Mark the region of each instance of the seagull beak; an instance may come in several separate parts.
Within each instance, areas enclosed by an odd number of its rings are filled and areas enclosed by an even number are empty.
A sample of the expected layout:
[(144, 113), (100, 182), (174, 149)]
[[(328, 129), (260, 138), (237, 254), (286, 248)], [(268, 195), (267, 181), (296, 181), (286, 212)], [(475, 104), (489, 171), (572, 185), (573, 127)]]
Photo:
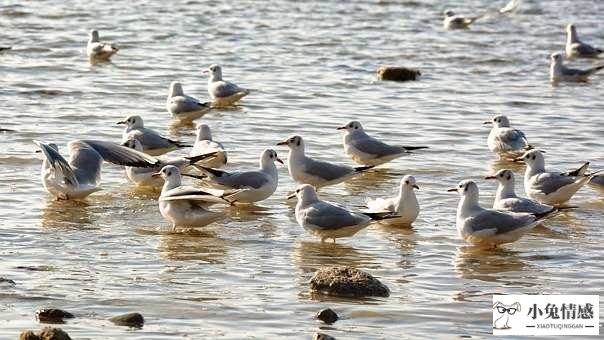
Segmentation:
[(289, 143), (286, 141), (280, 141), (282, 142), (278, 142), (276, 145), (280, 146), (281, 145), (286, 145)]
[(343, 126), (335, 128), (338, 130), (342, 130), (346, 129), (346, 126)]
[(418, 190), (420, 189), (418, 185), (414, 184), (413, 187), (414, 188)]
[(489, 125), (493, 123), (490, 121), (485, 121), (484, 120), (483, 125)]
[(119, 125), (125, 125), (126, 123), (126, 121), (120, 121), (115, 124)]
[(161, 172), (156, 172), (158, 173), (153, 173), (151, 176), (155, 178), (157, 177), (161, 177)]
[(457, 188), (450, 188), (452, 189), (448, 189), (447, 192), (457, 192)]
[(484, 179), (488, 180), (495, 179), (496, 179), (496, 176), (490, 175), (488, 177), (487, 175)]
[(292, 199), (296, 197), (296, 193), (294, 193), (287, 196), (288, 201), (289, 200)]
[(276, 160), (278, 162), (283, 165), (284, 165), (283, 159), (282, 161), (281, 159), (277, 157)]
[(202, 74), (208, 74), (209, 73), (209, 69), (204, 69), (203, 71), (202, 69)]

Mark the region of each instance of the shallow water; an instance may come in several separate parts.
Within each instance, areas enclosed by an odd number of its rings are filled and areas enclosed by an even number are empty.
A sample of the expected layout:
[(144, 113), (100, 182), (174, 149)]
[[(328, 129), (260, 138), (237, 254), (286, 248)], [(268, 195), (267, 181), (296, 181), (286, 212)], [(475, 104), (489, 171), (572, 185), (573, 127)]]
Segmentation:
[[(0, 54), (0, 128), (17, 130), (0, 134), (0, 225), (0, 276), (14, 280), (17, 285), (0, 287), (0, 338), (15, 338), (22, 329), (40, 329), (33, 313), (39, 307), (56, 306), (79, 316), (61, 327), (77, 338), (116, 338), (157, 339), (218, 337), (223, 338), (308, 338), (317, 330), (342, 338), (423, 338), (427, 333), (440, 337), (485, 337), (491, 334), (491, 294), (600, 294), (604, 277), (604, 200), (590, 189), (581, 190), (572, 203), (580, 208), (558, 216), (519, 241), (495, 252), (476, 251), (459, 239), (455, 227), (456, 196), (444, 191), (466, 177), (478, 180), (484, 203), (489, 205), (496, 186), (480, 178), (504, 166), (513, 166), (519, 179), (522, 167), (498, 163), (485, 146), (488, 130), (481, 122), (500, 111), (526, 132), (531, 143), (547, 151), (546, 160), (552, 167), (569, 170), (590, 159), (593, 168), (604, 168), (602, 116), (604, 75), (596, 75), (591, 84), (549, 86), (547, 55), (564, 47), (564, 26), (573, 20), (589, 42), (604, 46), (604, 33), (599, 29), (604, 3), (597, 0), (524, 3), (521, 11), (509, 17), (490, 17), (477, 23), (472, 30), (448, 32), (441, 27), (441, 1), (377, 1), (301, 3), (281, 0), (219, 3), (211, 1), (183, 1), (167, 6), (161, 2), (141, 1), (126, 5), (114, 1), (9, 2), (0, 7), (0, 44), (14, 46), (13, 50)], [(128, 114), (142, 114), (148, 126), (191, 143), (195, 135), (191, 127), (172, 127), (164, 106), (168, 84), (180, 79), (187, 93), (205, 99), (207, 82), (200, 71), (211, 63), (222, 63), (225, 77), (254, 90), (238, 109), (214, 111), (203, 118), (229, 150), (233, 167), (255, 167), (261, 150), (270, 146), (286, 159), (286, 149), (273, 144), (295, 133), (305, 137), (310, 155), (349, 164), (336, 127), (352, 119), (360, 120), (371, 133), (387, 141), (431, 147), (343, 184), (321, 190), (322, 198), (361, 208), (365, 198), (391, 194), (403, 174), (415, 174), (421, 189), (417, 194), (423, 211), (412, 229), (373, 226), (336, 244), (322, 244), (295, 224), (292, 205), (284, 198), (295, 186), (281, 166), (279, 187), (274, 196), (250, 209), (226, 208), (229, 218), (200, 230), (172, 233), (159, 214), (155, 194), (138, 190), (126, 182), (118, 166), (104, 167), (103, 189), (82, 203), (53, 201), (40, 185), (40, 160), (31, 139), (57, 142), (61, 147), (74, 138), (90, 138), (119, 141), (122, 129), (114, 124)], [(391, 297), (362, 300), (336, 299), (309, 295), (308, 281), (316, 269), (337, 263), (367, 270), (391, 287)], [(99, 28), (103, 40), (117, 41), (121, 48), (112, 63), (90, 66), (84, 56), (88, 29)], [(406, 83), (376, 82), (375, 69), (384, 64), (419, 67), (424, 75), (421, 81)], [(146, 325), (135, 331), (111, 325), (106, 318), (133, 310), (145, 314)], [(332, 326), (323, 326), (313, 315), (326, 305), (335, 309), (343, 318)], [(480, 1), (449, 1), (449, 8), (477, 12), (497, 7)], [(588, 60), (573, 63), (586, 68)]]

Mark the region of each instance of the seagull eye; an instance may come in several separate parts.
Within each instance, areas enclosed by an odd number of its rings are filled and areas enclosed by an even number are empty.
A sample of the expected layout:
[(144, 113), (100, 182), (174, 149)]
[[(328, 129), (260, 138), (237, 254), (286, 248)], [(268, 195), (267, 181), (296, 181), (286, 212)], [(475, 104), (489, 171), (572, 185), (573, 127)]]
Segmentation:
[(171, 172), (167, 172), (167, 176), (171, 176)]
[(460, 184), (459, 187), (460, 188), (462, 188), (464, 186)]
[(410, 184), (409, 183), (408, 179), (407, 181), (405, 181), (406, 184)]

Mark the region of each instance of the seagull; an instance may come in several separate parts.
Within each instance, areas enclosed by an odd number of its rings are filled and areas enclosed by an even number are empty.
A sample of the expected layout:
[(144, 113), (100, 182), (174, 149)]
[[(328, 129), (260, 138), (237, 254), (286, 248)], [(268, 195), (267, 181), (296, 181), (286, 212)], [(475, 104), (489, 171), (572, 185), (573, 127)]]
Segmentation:
[(479, 16), (467, 18), (460, 15), (456, 15), (452, 10), (445, 10), (444, 13), (443, 26), (447, 29), (464, 29), (469, 27), (473, 22), (482, 17), (483, 16)]
[(576, 28), (574, 24), (568, 24), (566, 29), (567, 33), (567, 38), (565, 50), (568, 59), (584, 57), (582, 58), (597, 58), (599, 54), (603, 52), (603, 50), (594, 47), (579, 40), (577, 35)]
[(602, 69), (604, 69), (604, 65), (601, 65), (584, 70), (580, 69), (575, 69), (566, 67), (563, 63), (563, 58), (562, 53), (556, 52), (551, 55), (550, 70), (550, 81), (553, 83), (557, 83), (561, 81), (572, 82), (587, 82), (589, 77), (596, 72)]
[(570, 200), (572, 196), (592, 178), (596, 174), (587, 175), (586, 171), (589, 165), (589, 162), (584, 163), (579, 169), (566, 173), (548, 172), (545, 169), (545, 161), (542, 153), (537, 150), (530, 150), (521, 157), (515, 159), (514, 161), (519, 162), (523, 161), (527, 166), (525, 171), (524, 184), (526, 193), (528, 197), (542, 203), (555, 206), (560, 205)]
[(109, 61), (113, 54), (117, 53), (118, 49), (115, 44), (104, 43), (100, 42), (99, 34), (97, 30), (91, 30), (89, 33), (89, 40), (87, 46), (87, 56), (91, 59), (96, 60)]
[(289, 173), (293, 180), (300, 184), (309, 184), (317, 188), (342, 182), (357, 174), (372, 168), (374, 166), (353, 167), (315, 160), (306, 156), (302, 137), (298, 136), (293, 136), (286, 140), (276, 144), (289, 146), (288, 165)]
[(509, 13), (515, 10), (520, 6), (521, 2), (521, 0), (510, 0), (503, 8), (499, 9), (499, 13), (504, 14)]
[(514, 242), (534, 227), (537, 222), (553, 213), (555, 210), (542, 214), (516, 213), (507, 211), (482, 208), (479, 204), (479, 190), (477, 185), (471, 180), (464, 180), (459, 183), (458, 187), (447, 190), (450, 192), (457, 192), (462, 196), (457, 209), (456, 225), (459, 235), (470, 243), (481, 247), (494, 248), (501, 244)]
[(420, 208), (414, 190), (419, 188), (414, 177), (410, 175), (405, 175), (400, 182), (399, 192), (397, 196), (384, 199), (380, 198), (373, 200), (368, 200), (367, 205), (371, 213), (381, 213), (394, 214), (400, 217), (393, 221), (403, 225), (411, 225), (416, 219), (420, 212)]
[(399, 146), (389, 145), (380, 141), (375, 138), (368, 135), (364, 130), (360, 122), (356, 121), (352, 121), (347, 124), (336, 129), (347, 131), (343, 138), (343, 143), (345, 151), (354, 161), (362, 165), (370, 165), (375, 166), (380, 165), (407, 154), (412, 150), (429, 148), (424, 146)]
[[(237, 203), (252, 203), (264, 200), (271, 196), (277, 188), (278, 182), (278, 172), (274, 162), (284, 163), (273, 149), (265, 149), (261, 155), (260, 160), (260, 166), (259, 170), (230, 172), (199, 166), (196, 167), (201, 170), (203, 174), (209, 178), (210, 185), (215, 188), (225, 190), (221, 197), (228, 201), (232, 204)], [(205, 179), (205, 177), (197, 177), (201, 179)]]
[[(214, 151), (209, 153), (196, 155), (191, 157), (169, 156), (164, 155), (155, 157), (159, 162), (157, 166), (149, 168), (131, 167), (125, 167), (126, 177), (132, 182), (139, 186), (145, 186), (159, 188), (163, 186), (164, 182), (162, 178), (152, 175), (162, 169), (165, 165), (171, 165), (177, 167), (182, 172), (187, 167), (217, 155)], [(122, 144), (122, 145), (140, 152), (144, 152), (143, 146), (138, 139), (130, 139)]]
[(227, 164), (227, 153), (221, 143), (213, 141), (210, 127), (205, 124), (200, 124), (196, 126), (197, 137), (193, 147), (190, 152), (190, 156), (193, 156), (201, 154), (206, 154), (212, 152), (216, 153), (216, 156), (210, 159), (202, 161), (200, 164), (210, 168), (220, 168)]
[(212, 100), (212, 106), (224, 107), (233, 105), (236, 102), (250, 93), (250, 90), (242, 88), (233, 83), (223, 80), (222, 75), (222, 70), (220, 65), (213, 64), (207, 69), (202, 72), (205, 73), (209, 73), (208, 90), (209, 95)]
[(170, 84), (169, 93), (167, 99), (166, 106), (169, 113), (175, 118), (182, 121), (191, 121), (201, 117), (210, 111), (210, 102), (203, 102), (203, 103), (192, 97), (185, 95), (182, 86), (180, 82), (175, 81)]
[(101, 166), (104, 161), (123, 166), (142, 167), (153, 167), (159, 164), (158, 160), (146, 154), (109, 142), (90, 140), (74, 140), (68, 144), (70, 158), (69, 162), (60, 155), (57, 145), (53, 143), (49, 144), (38, 141), (34, 141), (44, 155), (41, 171), (42, 181), (45, 189), (59, 200), (76, 199), (82, 199), (95, 192), (102, 189), (98, 187), (101, 177)]
[(382, 216), (381, 214), (367, 213), (357, 213), (351, 212), (346, 209), (324, 201), (320, 200), (317, 195), (315, 188), (307, 184), (303, 184), (297, 188), (295, 192), (287, 198), (291, 199), (297, 196), (298, 200), (295, 210), (296, 221), (302, 227), (310, 233), (321, 238), (321, 243), (328, 239), (333, 239), (334, 243), (336, 238), (347, 237), (351, 237), (374, 221), (392, 218), (392, 216)]
[(517, 129), (511, 128), (509, 120), (506, 115), (496, 115), (489, 121), (484, 122), (484, 124), (492, 124), (493, 126), (487, 140), (488, 146), (491, 152), (499, 154), (500, 156), (507, 155), (517, 156), (532, 148), (523, 132)]
[(556, 209), (555, 207), (540, 203), (534, 200), (516, 196), (514, 188), (514, 175), (512, 171), (507, 169), (503, 169), (498, 171), (495, 175), (485, 177), (485, 179), (494, 179), (499, 182), (493, 206), (493, 209), (509, 211), (519, 213), (523, 213), (542, 214), (551, 212)]
[(153, 156), (161, 155), (173, 150), (184, 147), (189, 147), (192, 145), (186, 145), (179, 141), (172, 140), (164, 137), (155, 131), (144, 127), (144, 123), (142, 117), (135, 115), (133, 115), (128, 117), (123, 121), (118, 122), (117, 124), (124, 124), (126, 127), (122, 135), (122, 142), (126, 142), (128, 140), (133, 138), (139, 140), (146, 153)]
[(164, 183), (161, 194), (159, 198), (159, 207), (161, 215), (168, 221), (172, 223), (172, 228), (180, 227), (199, 227), (207, 225), (223, 218), (224, 214), (212, 211), (205, 208), (212, 203), (230, 203), (202, 189), (189, 186), (183, 186), (181, 183), (181, 174), (178, 168), (172, 165), (166, 165), (158, 172), (152, 175), (164, 179)]
[(596, 175), (592, 177), (589, 183), (590, 186), (594, 188), (601, 193), (604, 194), (604, 174), (596, 174)]

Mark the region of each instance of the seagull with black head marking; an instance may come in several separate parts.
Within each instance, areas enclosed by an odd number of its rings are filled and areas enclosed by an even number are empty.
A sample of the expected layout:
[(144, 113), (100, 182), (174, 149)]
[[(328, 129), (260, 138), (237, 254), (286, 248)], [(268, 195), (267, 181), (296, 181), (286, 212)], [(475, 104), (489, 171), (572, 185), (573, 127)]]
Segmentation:
[(309, 184), (317, 188), (340, 183), (354, 176), (372, 168), (374, 166), (353, 167), (316, 160), (306, 156), (305, 151), (305, 143), (301, 136), (293, 136), (276, 144), (289, 146), (288, 165), (288, 170), (290, 175), (293, 180), (300, 184)]
[(399, 218), (388, 220), (392, 222), (403, 225), (410, 225), (415, 221), (418, 216), (420, 211), (420, 207), (414, 190), (419, 190), (419, 187), (416, 183), (415, 176), (407, 175), (402, 178), (400, 182), (398, 195), (393, 197), (385, 198), (379, 198), (367, 201), (367, 205), (371, 213), (391, 215), (397, 215)]
[(545, 161), (542, 153), (538, 150), (530, 150), (521, 157), (515, 159), (515, 161), (526, 163), (526, 167), (524, 181), (525, 190), (528, 197), (542, 203), (555, 206), (563, 204), (570, 200), (576, 193), (580, 189), (592, 178), (597, 174), (588, 175), (586, 172), (590, 162), (585, 162), (581, 167), (573, 171), (563, 173), (546, 171), (545, 166)]
[(473, 23), (477, 20), (483, 16), (465, 17), (460, 15), (456, 15), (452, 10), (444, 10), (443, 26), (447, 29), (465, 29), (469, 27)]
[(450, 192), (457, 192), (461, 197), (457, 210), (456, 224), (459, 235), (468, 242), (481, 247), (494, 248), (501, 244), (510, 243), (515, 241), (531, 230), (535, 226), (537, 222), (553, 214), (555, 210), (541, 214), (517, 213), (507, 211), (482, 208), (479, 203), (479, 190), (477, 185), (471, 180), (464, 180), (459, 183), (457, 187), (447, 190)]
[(190, 152), (190, 156), (193, 156), (207, 154), (213, 152), (217, 154), (213, 157), (199, 163), (206, 167), (213, 168), (220, 168), (226, 165), (227, 161), (227, 153), (222, 143), (213, 140), (211, 129), (207, 124), (198, 124), (196, 128), (197, 133), (196, 140)]
[(166, 107), (169, 113), (171, 113), (174, 118), (181, 121), (191, 121), (201, 117), (210, 111), (210, 102), (202, 102), (190, 96), (184, 94), (181, 82), (174, 81), (170, 84), (169, 93), (167, 98)]
[(568, 59), (577, 58), (597, 58), (603, 51), (602, 49), (596, 48), (590, 45), (579, 40), (576, 29), (576, 26), (573, 24), (568, 24), (566, 29), (567, 33), (567, 39), (565, 49), (566, 55)]
[(161, 155), (179, 148), (190, 147), (193, 145), (188, 145), (181, 142), (164, 137), (155, 131), (144, 127), (144, 123), (142, 117), (135, 115), (131, 115), (124, 120), (117, 123), (118, 124), (122, 124), (126, 126), (122, 134), (122, 142), (125, 142), (130, 139), (137, 139), (141, 144), (144, 150), (144, 152), (150, 155), (155, 156)]
[(231, 82), (223, 80), (221, 65), (213, 64), (203, 71), (203, 73), (209, 73), (208, 86), (208, 91), (209, 95), (212, 100), (212, 106), (227, 107), (232, 105), (250, 93), (250, 90), (241, 87)]
[(520, 213), (526, 213), (541, 214), (551, 212), (556, 209), (555, 207), (540, 203), (534, 200), (517, 196), (514, 187), (514, 175), (512, 171), (508, 169), (503, 169), (498, 171), (495, 175), (487, 176), (484, 179), (497, 180), (499, 183), (494, 200), (493, 209), (504, 210)]
[(97, 30), (91, 30), (89, 33), (89, 40), (87, 44), (87, 55), (91, 60), (102, 61), (109, 61), (112, 56), (119, 50), (115, 44), (100, 42), (100, 38), (99, 34)]
[(601, 65), (586, 69), (577, 69), (566, 67), (563, 62), (563, 57), (562, 53), (557, 52), (550, 55), (550, 81), (555, 84), (559, 82), (587, 82), (590, 76), (600, 70), (604, 69), (604, 65)]
[(364, 130), (360, 122), (356, 121), (352, 121), (336, 129), (341, 130), (345, 130), (345, 134), (343, 138), (343, 143), (345, 151), (354, 161), (362, 165), (368, 165), (375, 166), (383, 164), (407, 154), (410, 154), (412, 150), (424, 149), (429, 147), (423, 146), (408, 146), (390, 145), (368, 135)]
[(506, 155), (513, 156), (517, 156), (532, 148), (523, 132), (517, 129), (511, 128), (509, 118), (504, 115), (496, 115), (489, 121), (484, 122), (484, 124), (492, 124), (492, 128), (487, 140), (488, 146), (491, 152), (499, 154), (500, 157)]
[(95, 192), (101, 190), (99, 186), (101, 178), (101, 168), (104, 161), (119, 165), (133, 167), (154, 167), (159, 164), (159, 160), (146, 154), (109, 142), (90, 140), (74, 140), (68, 144), (70, 157), (69, 161), (62, 157), (56, 144), (49, 144), (38, 141), (34, 141), (45, 157), (41, 169), (42, 182), (46, 190), (58, 199), (82, 199)]
[(205, 190), (189, 186), (182, 185), (181, 173), (178, 168), (172, 165), (167, 165), (158, 172), (152, 175), (163, 178), (164, 184), (158, 202), (161, 215), (172, 224), (173, 228), (180, 227), (199, 227), (207, 225), (225, 217), (222, 213), (211, 211), (206, 208), (213, 203), (221, 203), (230, 204), (225, 200)]

